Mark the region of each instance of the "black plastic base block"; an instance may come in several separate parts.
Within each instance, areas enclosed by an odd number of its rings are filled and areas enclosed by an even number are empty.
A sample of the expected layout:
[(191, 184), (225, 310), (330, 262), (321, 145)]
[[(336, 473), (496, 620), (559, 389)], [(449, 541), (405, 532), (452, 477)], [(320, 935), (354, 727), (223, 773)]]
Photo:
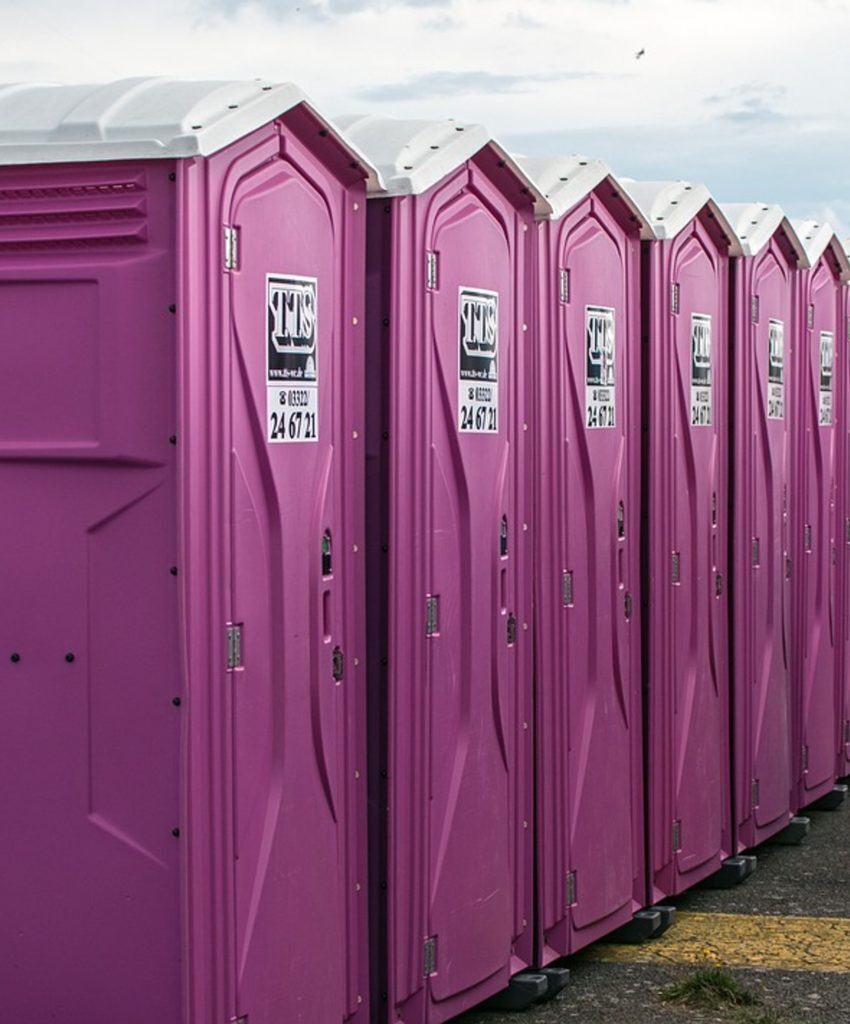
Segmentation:
[(839, 809), (847, 799), (848, 793), (848, 785), (841, 783), (837, 783), (833, 789), (807, 807), (807, 810), (826, 811), (833, 811)]
[(521, 1011), (542, 1000), (546, 999), (549, 986), (549, 981), (543, 972), (529, 972), (520, 973), (514, 976), (507, 987), (482, 1004), (483, 1009), (494, 1010)]
[(788, 846), (793, 846), (800, 845), (809, 833), (811, 825), (811, 819), (804, 816), (795, 816), (789, 821), (788, 825), (767, 841), (773, 844)]
[(547, 980), (547, 991), (545, 997), (540, 1001), (547, 1002), (555, 998), (569, 983), (570, 973), (569, 969), (565, 967), (555, 966), (551, 966), (540, 969), (538, 973), (543, 974)]
[(741, 883), (756, 870), (757, 858), (752, 855), (740, 855), (727, 858), (722, 864), (720, 869), (701, 883), (702, 888), (723, 889), (731, 888)]
[(633, 915), (632, 920), (606, 936), (602, 941), (623, 944), (636, 944), (644, 942), (657, 934), (662, 926), (662, 914), (656, 909), (651, 908), (638, 911)]
[(665, 905), (654, 905), (650, 910), (658, 912), (661, 916), (661, 927), (651, 936), (654, 940), (662, 935), (671, 927), (675, 924), (677, 911), (675, 906)]

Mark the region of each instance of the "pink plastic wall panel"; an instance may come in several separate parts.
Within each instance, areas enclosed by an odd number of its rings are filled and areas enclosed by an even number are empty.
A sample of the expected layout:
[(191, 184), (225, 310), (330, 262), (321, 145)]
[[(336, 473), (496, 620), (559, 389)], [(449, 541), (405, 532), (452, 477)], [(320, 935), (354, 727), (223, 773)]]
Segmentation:
[(170, 571), (178, 562), (176, 449), (168, 440), (176, 431), (174, 280), (174, 189), (167, 176), (172, 164), (122, 164), (0, 168), (0, 473), (3, 495), (3, 542), (0, 553), (3, 713), (0, 717), (0, 814), (3, 820), (0, 979), (4, 1017), (10, 1020), (141, 1024), (149, 1019), (174, 1024), (181, 1020), (180, 840), (171, 833), (181, 825), (180, 746), (183, 713), (173, 702), (185, 695), (179, 655), (178, 580)]
[(796, 258), (785, 235), (779, 230), (759, 255), (734, 260), (733, 416), (732, 477), (733, 538), (732, 545), (732, 677), (734, 740), (733, 785), (737, 850), (754, 847), (787, 825), (792, 809), (792, 765), (790, 643), (791, 578), (787, 572), (790, 538), (788, 505), (790, 499), (792, 352), (796, 343)]
[(837, 614), (840, 632), (840, 656), (838, 660), (838, 752), (836, 774), (840, 779), (850, 775), (850, 416), (847, 411), (850, 400), (850, 289), (846, 285), (842, 290), (843, 307), (838, 346), (847, 353), (838, 364), (838, 379), (840, 383), (840, 436), (841, 440), (840, 463), (840, 492), (842, 506), (839, 519), (839, 595), (840, 607)]
[[(383, 403), (381, 437), (369, 440), (374, 459), (386, 452), (388, 490), (368, 494), (368, 517), (383, 530), (387, 553), (375, 552), (371, 565), (386, 565), (387, 630), (372, 661), (373, 722), (387, 714), (387, 736), (375, 738), (374, 761), (386, 765), (388, 813), (384, 873), (387, 889), (386, 989), (389, 1001), (379, 1020), (431, 1023), (448, 1019), (506, 986), (511, 974), (531, 962), (532, 731), (531, 726), (530, 444), (532, 435), (526, 389), (530, 385), (532, 212), (528, 197), (490, 148), (424, 195), (373, 202), (371, 257), (383, 259), (379, 272), (370, 265), (371, 352), (379, 342), (387, 363), (367, 377), (367, 402)], [(428, 252), (438, 254), (430, 288), (426, 270)]]
[[(182, 289), (186, 434), (184, 548), (190, 569), (185, 604), (190, 681), (200, 696), (190, 726), (190, 757), (199, 747), (190, 810), (190, 865), (214, 900), (194, 891), (197, 932), (189, 984), (195, 1003), (193, 1022), (246, 1017), (253, 1024), (334, 1024), (368, 1016), (364, 657), (362, 472), (365, 197), (363, 184), (334, 142), (303, 107), (204, 163), (188, 163), (180, 169), (187, 267)], [(222, 265), (222, 224), (237, 230), (238, 268), (227, 272)], [(225, 657), (226, 628), (241, 628), (241, 662), (228, 672)], [(205, 970), (206, 990), (193, 979)]]
[(726, 246), (706, 209), (672, 240), (650, 243), (646, 255), (646, 388), (644, 396), (647, 430), (645, 611), (648, 759), (647, 779), (650, 901), (676, 894), (717, 870), (731, 849), (729, 738), (727, 586), (727, 468), (728, 412), (727, 403), (728, 263)]
[(639, 560), (640, 550), (640, 235), (606, 182), (561, 220), (541, 225), (538, 273), (541, 302), (536, 393), (537, 454), (536, 579), (535, 617), (538, 786), (538, 963), (572, 953), (630, 919), (645, 899), (642, 759)]
[(792, 475), (794, 499), (792, 527), (792, 583), (795, 596), (794, 612), (792, 677), (794, 681), (795, 783), (798, 808), (807, 805), (831, 789), (835, 778), (838, 729), (836, 673), (837, 640), (836, 603), (837, 588), (838, 500), (839, 389), (835, 385), (842, 372), (843, 349), (840, 330), (842, 297), (838, 271), (829, 249), (813, 268), (802, 274), (799, 342), (795, 359), (795, 451)]
[[(4, 778), (22, 780), (0, 792), (8, 832), (0, 867), (7, 882), (0, 933), (0, 984), (5, 1012), (21, 1020), (194, 1024), (250, 1018), (251, 1024), (329, 1024), (366, 1019), (367, 991), (362, 456), (364, 186), (348, 157), (303, 107), (207, 160), (20, 168), (0, 170), (0, 358), (7, 387), (1, 414), (0, 462), (5, 498), (3, 666), (8, 697), (0, 732)], [(223, 224), (238, 229), (239, 267), (223, 269)], [(239, 664), (228, 670), (226, 625), (242, 626)]]

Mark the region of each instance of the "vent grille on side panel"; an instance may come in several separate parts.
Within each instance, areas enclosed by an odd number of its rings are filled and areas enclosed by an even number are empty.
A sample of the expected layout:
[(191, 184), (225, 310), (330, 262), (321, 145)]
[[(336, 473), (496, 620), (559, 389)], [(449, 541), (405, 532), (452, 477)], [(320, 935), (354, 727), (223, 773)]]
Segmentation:
[(139, 175), (126, 180), (107, 180), (99, 182), (12, 187), (0, 188), (0, 251), (38, 251), (143, 244), (147, 239), (147, 203), (144, 176)]

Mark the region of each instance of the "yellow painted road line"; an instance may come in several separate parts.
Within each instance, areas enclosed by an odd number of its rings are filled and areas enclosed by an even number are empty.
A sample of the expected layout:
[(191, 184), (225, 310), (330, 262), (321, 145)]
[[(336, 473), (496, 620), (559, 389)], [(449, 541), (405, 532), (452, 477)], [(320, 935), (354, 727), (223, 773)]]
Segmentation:
[(822, 972), (850, 972), (850, 918), (789, 917), (680, 912), (674, 925), (660, 938), (638, 945), (597, 944), (582, 955), (588, 959), (611, 962), (698, 964), (708, 966), (751, 967)]

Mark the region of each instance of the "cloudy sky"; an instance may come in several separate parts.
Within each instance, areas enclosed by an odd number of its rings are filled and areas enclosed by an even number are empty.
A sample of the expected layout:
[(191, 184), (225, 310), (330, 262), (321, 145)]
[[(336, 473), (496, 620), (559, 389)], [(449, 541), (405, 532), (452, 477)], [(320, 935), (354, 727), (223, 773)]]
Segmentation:
[(374, 111), (390, 115), (481, 120), (509, 147), (526, 154), (581, 152), (606, 159), (617, 173), (637, 177), (681, 177), (706, 181), (720, 201), (778, 200), (792, 216), (830, 218), (844, 235), (850, 233), (850, 0), (514, 0), (145, 0), (143, 4), (98, 0), (0, 0), (0, 80), (101, 81), (130, 75), (153, 74), (219, 78), (258, 77), (297, 81), (328, 114)]

